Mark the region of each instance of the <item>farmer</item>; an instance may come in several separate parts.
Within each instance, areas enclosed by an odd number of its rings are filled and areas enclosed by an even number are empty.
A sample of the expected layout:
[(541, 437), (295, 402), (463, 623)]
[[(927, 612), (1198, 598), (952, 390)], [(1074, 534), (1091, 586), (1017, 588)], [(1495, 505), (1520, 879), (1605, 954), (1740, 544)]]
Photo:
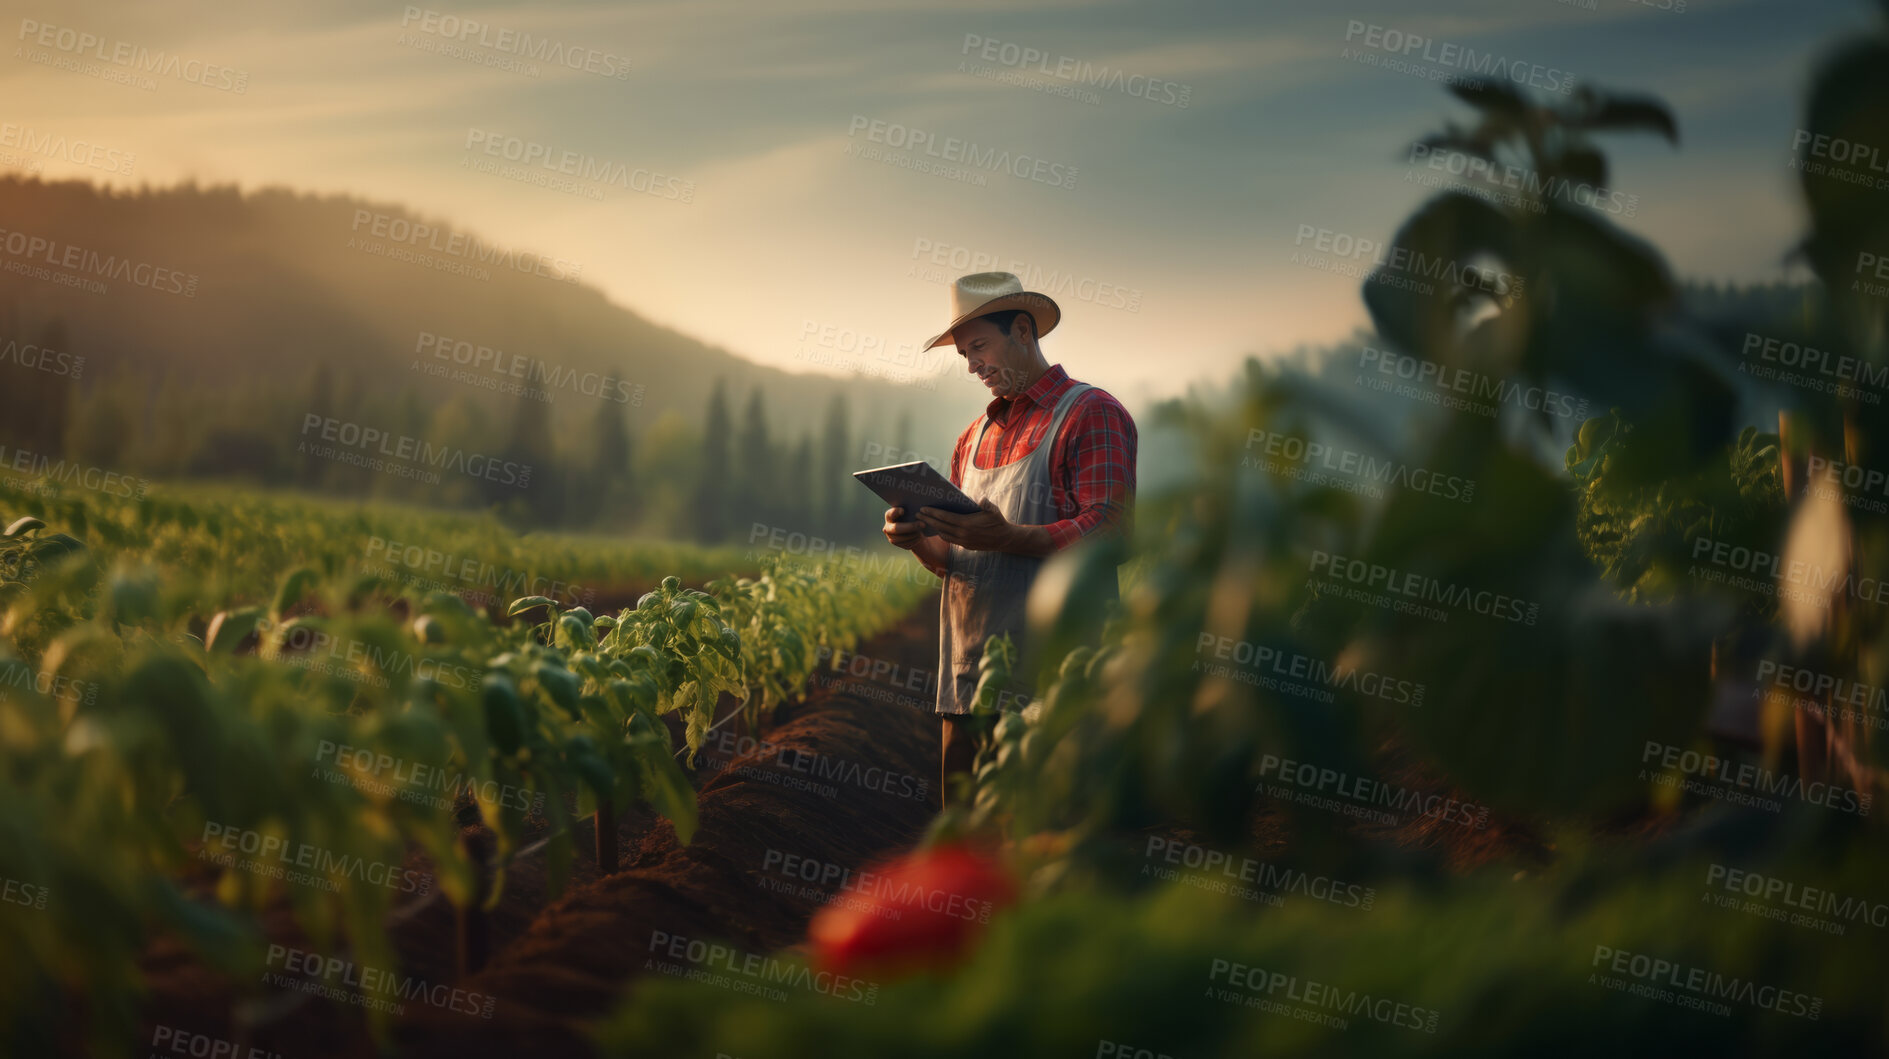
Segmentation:
[(981, 512), (962, 515), (926, 506), (913, 513), (897, 506), (886, 511), (883, 532), (892, 545), (912, 551), (925, 567), (943, 578), (937, 709), (942, 721), (942, 797), (949, 793), (954, 775), (968, 775), (976, 752), (969, 712), (978, 677), (978, 664), (987, 636), (1007, 632), (1022, 646), (1025, 599), (1046, 557), (1094, 534), (1126, 532), (1135, 490), (1136, 427), (1122, 404), (1103, 390), (1071, 379), (1061, 366), (1047, 363), (1038, 340), (1056, 327), (1061, 312), (1049, 296), (1024, 291), (1018, 277), (1005, 271), (965, 275), (954, 283), (952, 321), (924, 349), (954, 342), (967, 367), (988, 388), (993, 400), (959, 436), (951, 459), (950, 480), (981, 506)]

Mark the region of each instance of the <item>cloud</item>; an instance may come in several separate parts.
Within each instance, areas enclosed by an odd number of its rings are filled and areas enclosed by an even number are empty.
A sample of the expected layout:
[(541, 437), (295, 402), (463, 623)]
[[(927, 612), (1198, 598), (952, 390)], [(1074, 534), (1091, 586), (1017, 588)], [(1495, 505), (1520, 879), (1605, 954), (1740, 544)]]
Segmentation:
[[(368, 0), (238, 7), (184, 0), (161, 8), (128, 2), (79, 13), (48, 5), (39, 16), (248, 70), (252, 82), (241, 95), (164, 79), (149, 93), (23, 61), (0, 61), (1, 119), (100, 141), (139, 155), (131, 182), (184, 178), (350, 192), (410, 203), (468, 230), (587, 262), (585, 274), (626, 306), (760, 360), (792, 362), (794, 337), (810, 315), (898, 337), (928, 330), (944, 288), (913, 256), (926, 239), (1142, 296), (1135, 313), (1077, 298), (1057, 340), (1127, 380), (1178, 390), (1189, 377), (1220, 374), (1241, 353), (1343, 335), (1362, 318), (1355, 280), (1290, 266), (1291, 234), (1301, 222), (1387, 235), (1424, 194), (1402, 180), (1401, 146), (1465, 108), (1435, 82), (1343, 60), (1350, 21), (1380, 24), (1669, 95), (1687, 128), (1684, 151), (1609, 145), (1648, 206), (1641, 229), (1673, 247), (1676, 262), (1768, 275), (1797, 216), (1769, 139), (1788, 118), (1814, 48), (1860, 16), (1834, 0), (1809, 0), (1789, 12), (1719, 2), (1682, 15), (1637, 9), (1593, 12), (1563, 3), (1464, 0), (1418, 12), (1399, 0), (1194, 3), (1160, 10), (1119, 2), (961, 4), (955, 0), (818, 0), (806, 3), (454, 4), (451, 13), (628, 58), (631, 74), (620, 81), (540, 63), (536, 78), (485, 65), (503, 54), (471, 44), (464, 59), (443, 56), (405, 9)], [(469, 127), (695, 181), (694, 206), (616, 192), (601, 203), (463, 169)], [(1075, 192), (992, 172), (981, 187), (846, 155), (852, 116), (898, 122), (1078, 168)], [(960, 71), (967, 33), (1040, 49), (1051, 56), (1189, 85), (1189, 107), (1164, 106), (1108, 89), (1091, 105)], [(1704, 203), (1748, 219), (1729, 235)], [(124, 179), (50, 164), (46, 175)]]

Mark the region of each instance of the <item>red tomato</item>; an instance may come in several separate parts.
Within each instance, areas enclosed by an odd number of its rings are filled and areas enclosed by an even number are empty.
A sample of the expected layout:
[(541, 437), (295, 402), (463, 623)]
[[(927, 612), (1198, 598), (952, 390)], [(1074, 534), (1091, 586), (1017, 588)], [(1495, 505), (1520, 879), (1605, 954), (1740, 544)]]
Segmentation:
[(913, 853), (855, 875), (840, 895), (817, 913), (807, 930), (814, 962), (820, 969), (851, 975), (863, 969), (896, 972), (947, 967), (962, 958), (996, 910), (1015, 901), (1015, 885), (994, 860), (961, 845), (942, 845)]

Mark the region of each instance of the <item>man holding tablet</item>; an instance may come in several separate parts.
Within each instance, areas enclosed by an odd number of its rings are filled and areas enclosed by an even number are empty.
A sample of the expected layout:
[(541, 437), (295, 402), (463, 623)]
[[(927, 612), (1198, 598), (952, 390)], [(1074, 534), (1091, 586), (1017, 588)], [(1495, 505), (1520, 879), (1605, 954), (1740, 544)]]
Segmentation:
[(967, 775), (976, 753), (968, 718), (986, 637), (1005, 632), (1022, 645), (1026, 596), (1046, 557), (1093, 534), (1126, 532), (1135, 490), (1136, 427), (1124, 407), (1105, 391), (1071, 379), (1060, 365), (1049, 365), (1037, 342), (1059, 323), (1060, 310), (1048, 296), (1026, 291), (1013, 273), (991, 272), (963, 276), (952, 287), (953, 319), (924, 349), (951, 342), (993, 396), (985, 411), (958, 438), (951, 462), (950, 481), (979, 504), (977, 512), (964, 514), (933, 507), (887, 509), (884, 536), (943, 578), (937, 710), (942, 720), (942, 796), (949, 791), (953, 775)]

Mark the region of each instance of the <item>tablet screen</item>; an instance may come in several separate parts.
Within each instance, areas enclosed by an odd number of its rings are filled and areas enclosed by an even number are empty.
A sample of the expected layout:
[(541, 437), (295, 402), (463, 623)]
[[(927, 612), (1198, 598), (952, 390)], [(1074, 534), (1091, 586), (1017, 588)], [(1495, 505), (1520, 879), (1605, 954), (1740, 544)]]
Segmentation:
[(892, 506), (905, 508), (907, 518), (914, 518), (919, 507), (931, 507), (962, 514), (976, 513), (979, 506), (926, 462), (918, 461), (854, 472), (856, 478)]

